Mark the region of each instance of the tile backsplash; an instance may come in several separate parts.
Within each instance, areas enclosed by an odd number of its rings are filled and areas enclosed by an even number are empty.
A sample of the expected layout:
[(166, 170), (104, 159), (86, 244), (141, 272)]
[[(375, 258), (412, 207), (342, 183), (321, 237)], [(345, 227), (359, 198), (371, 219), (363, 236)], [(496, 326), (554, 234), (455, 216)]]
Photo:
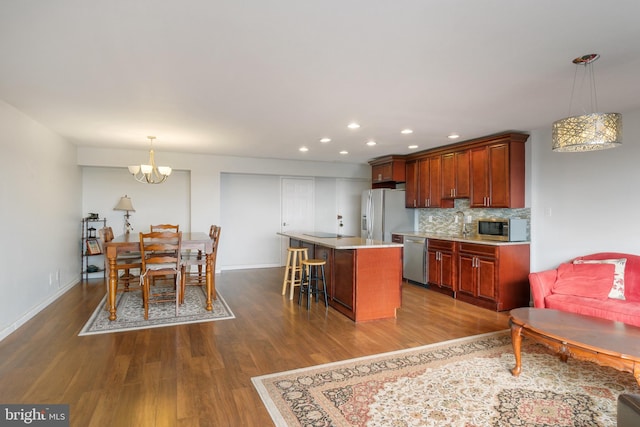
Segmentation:
[[(456, 212), (460, 211), (463, 212), (465, 221), (468, 221), (467, 228), (470, 232), (470, 236), (475, 236), (477, 233), (477, 220), (487, 218), (522, 218), (527, 220), (527, 238), (530, 239), (530, 208), (510, 209), (482, 208), (470, 208), (469, 199), (456, 199), (453, 209), (443, 208), (419, 209), (418, 216), (418, 232), (456, 235), (460, 234), (462, 229), (461, 215)], [(456, 215), (459, 221), (456, 224)]]

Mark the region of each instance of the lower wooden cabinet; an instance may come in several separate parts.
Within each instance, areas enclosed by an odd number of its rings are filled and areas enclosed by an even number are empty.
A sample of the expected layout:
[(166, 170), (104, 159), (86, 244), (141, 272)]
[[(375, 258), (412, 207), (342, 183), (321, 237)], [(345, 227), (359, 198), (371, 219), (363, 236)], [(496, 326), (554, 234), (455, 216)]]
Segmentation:
[(530, 248), (528, 244), (498, 246), (468, 243), (459, 243), (457, 257), (457, 285), (456, 298), (483, 307), (498, 311), (510, 310), (514, 308), (528, 306), (530, 298), (528, 277), (529, 271)]
[(333, 307), (355, 321), (355, 315), (354, 311), (355, 303), (355, 276), (356, 250), (338, 250), (334, 252), (334, 281), (330, 296), (330, 302)]
[(429, 239), (427, 248), (428, 260), (428, 283), (436, 290), (440, 290), (448, 294), (453, 296), (456, 290), (455, 273), (455, 242), (451, 241), (433, 239)]

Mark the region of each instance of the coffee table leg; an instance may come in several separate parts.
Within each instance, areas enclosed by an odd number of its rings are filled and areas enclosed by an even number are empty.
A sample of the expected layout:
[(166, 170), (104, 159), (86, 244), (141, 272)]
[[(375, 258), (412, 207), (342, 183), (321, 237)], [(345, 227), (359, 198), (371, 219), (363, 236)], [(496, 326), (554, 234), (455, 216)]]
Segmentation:
[(511, 371), (512, 375), (517, 376), (521, 373), (521, 349), (522, 335), (521, 337), (522, 326), (511, 324), (511, 332), (512, 344), (516, 363), (515, 367)]

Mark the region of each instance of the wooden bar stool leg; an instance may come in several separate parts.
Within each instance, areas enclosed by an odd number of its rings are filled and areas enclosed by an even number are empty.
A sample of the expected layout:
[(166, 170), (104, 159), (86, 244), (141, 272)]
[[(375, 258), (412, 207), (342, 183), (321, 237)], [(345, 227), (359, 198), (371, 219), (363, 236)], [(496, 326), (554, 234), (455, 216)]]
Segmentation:
[(322, 278), (323, 290), (324, 298), (324, 302), (326, 307), (328, 307), (328, 300), (326, 286), (325, 274), (325, 270), (324, 265), (321, 266)]
[(298, 259), (297, 255), (297, 251), (294, 251), (292, 257), (291, 275), (290, 284), (290, 292), (289, 299), (292, 300), (294, 295), (294, 290), (296, 282), (296, 273), (298, 269), (299, 260)]
[(287, 255), (287, 259), (285, 267), (284, 278), (282, 288), (282, 295), (286, 294), (287, 285), (289, 274), (289, 270), (291, 267), (291, 262), (292, 252), (288, 251)]

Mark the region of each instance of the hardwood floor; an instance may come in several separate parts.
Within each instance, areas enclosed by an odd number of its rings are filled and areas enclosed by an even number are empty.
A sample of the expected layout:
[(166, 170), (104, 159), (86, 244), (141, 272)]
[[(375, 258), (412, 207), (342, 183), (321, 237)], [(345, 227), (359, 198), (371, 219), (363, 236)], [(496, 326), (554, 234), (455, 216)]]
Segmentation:
[(71, 426), (268, 426), (273, 424), (250, 380), (255, 376), (416, 346), (508, 328), (508, 314), (489, 311), (407, 283), (403, 288), (402, 308), (397, 312), (397, 318), (356, 324), (329, 307), (327, 311), (321, 303), (313, 303), (310, 311), (280, 294), (283, 268), (226, 271), (216, 277), (217, 287), (235, 314), (236, 319), (120, 333), (78, 337), (78, 333), (104, 294), (104, 283), (100, 281), (79, 284), (0, 343), (0, 403), (70, 403)]

